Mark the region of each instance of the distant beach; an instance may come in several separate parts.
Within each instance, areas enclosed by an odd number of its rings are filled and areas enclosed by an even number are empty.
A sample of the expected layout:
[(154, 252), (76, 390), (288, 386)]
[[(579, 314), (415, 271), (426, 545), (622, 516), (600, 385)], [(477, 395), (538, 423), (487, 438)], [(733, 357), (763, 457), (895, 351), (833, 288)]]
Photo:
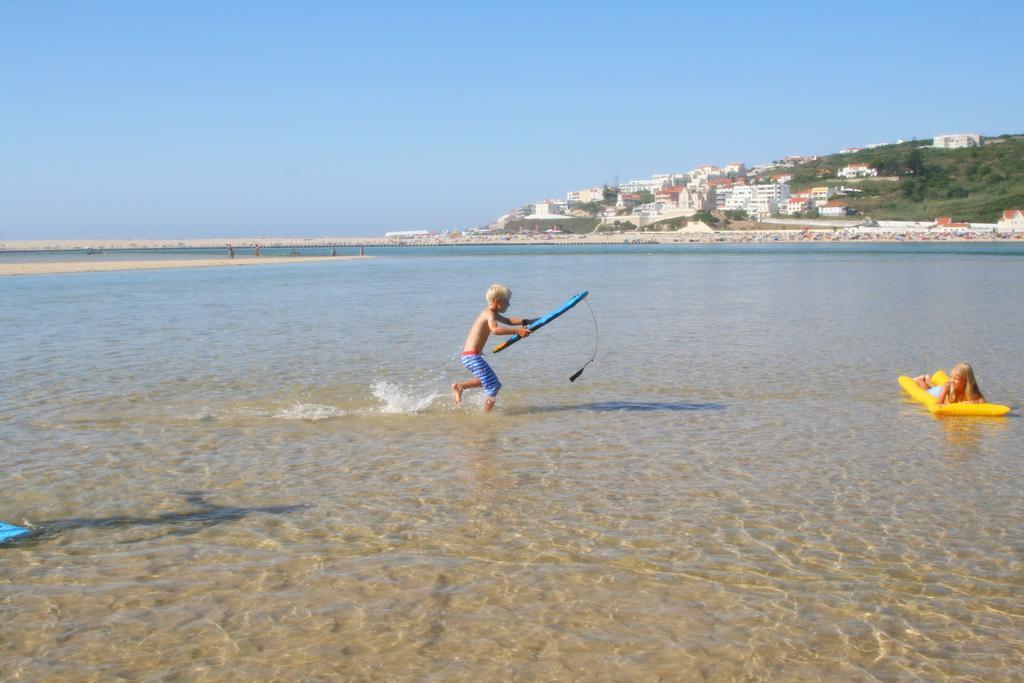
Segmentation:
[(54, 261), (21, 263), (0, 263), (0, 276), (31, 275), (159, 269), (284, 264), (358, 259), (360, 256), (265, 256), (246, 258), (198, 258), (184, 259), (171, 257), (167, 259), (139, 260)]
[[(635, 231), (592, 233), (514, 234), (492, 233), (440, 233), (414, 238), (374, 237), (307, 237), (211, 238), (179, 240), (151, 239), (119, 240), (115, 239), (17, 240), (0, 242), (0, 254), (15, 252), (74, 252), (91, 250), (118, 252), (135, 251), (146, 252), (221, 249), (226, 257), (229, 243), (240, 257), (252, 255), (254, 243), (261, 249), (314, 249), (409, 246), (456, 246), (509, 243), (526, 245), (577, 244), (685, 243), (795, 241), (1004, 241), (1024, 238), (1024, 233), (933, 229), (896, 231), (857, 227), (831, 228), (795, 225), (762, 229), (649, 231)], [(275, 256), (276, 262), (282, 262), (282, 256)]]
[[(16, 241), (0, 242), (0, 256), (49, 257), (48, 260), (0, 261), (0, 276), (203, 267), (304, 263), (361, 258), (364, 249), (392, 247), (551, 246), (619, 245), (753, 244), (822, 242), (843, 243), (876, 242), (1001, 242), (1021, 240), (1023, 233), (962, 232), (925, 230), (898, 232), (845, 228), (808, 228), (758, 230), (684, 230), (668, 232), (648, 232), (525, 234), (442, 234), (402, 239), (392, 237), (248, 238), (227, 240), (223, 238), (179, 240), (129, 240), (95, 239)], [(360, 254), (326, 255), (326, 250), (337, 249), (359, 249)], [(228, 256), (228, 243), (233, 245), (235, 256)], [(255, 244), (264, 252), (256, 253)]]

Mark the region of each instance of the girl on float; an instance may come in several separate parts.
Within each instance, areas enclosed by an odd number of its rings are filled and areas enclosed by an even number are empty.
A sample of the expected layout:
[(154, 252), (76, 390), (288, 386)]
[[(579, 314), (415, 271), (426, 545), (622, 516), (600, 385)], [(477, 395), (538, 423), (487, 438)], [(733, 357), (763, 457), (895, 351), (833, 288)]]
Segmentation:
[(920, 387), (936, 398), (939, 404), (962, 403), (984, 403), (985, 399), (977, 383), (972, 367), (967, 363), (959, 363), (952, 368), (949, 381), (940, 385), (933, 385), (928, 375), (922, 375), (912, 378)]

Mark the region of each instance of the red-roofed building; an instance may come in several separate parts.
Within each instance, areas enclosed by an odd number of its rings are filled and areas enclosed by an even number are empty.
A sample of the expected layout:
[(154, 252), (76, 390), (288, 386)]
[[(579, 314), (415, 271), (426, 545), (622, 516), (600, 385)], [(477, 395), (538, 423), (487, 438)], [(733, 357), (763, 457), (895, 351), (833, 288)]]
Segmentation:
[(818, 208), (821, 216), (843, 217), (848, 215), (851, 213), (851, 209), (847, 203), (839, 201), (831, 201)]
[(941, 216), (936, 218), (936, 226), (943, 229), (966, 229), (970, 228), (970, 224), (965, 222), (953, 222), (951, 217), (947, 216)]
[(1024, 231), (1024, 209), (1010, 209), (1002, 211), (1002, 215), (998, 223), (998, 229), (1001, 231), (1015, 231), (1017, 232)]
[(627, 193), (623, 192), (618, 194), (616, 203), (616, 207), (620, 208), (631, 207), (640, 204), (642, 200), (642, 196), (637, 193)]
[(678, 202), (680, 194), (683, 190), (683, 188), (679, 186), (673, 186), (662, 189), (655, 194), (655, 201), (668, 204), (678, 205)]
[(803, 193), (803, 196), (793, 195), (787, 201), (779, 207), (780, 213), (787, 215), (794, 215), (811, 211), (812, 207), (811, 201), (808, 193)]

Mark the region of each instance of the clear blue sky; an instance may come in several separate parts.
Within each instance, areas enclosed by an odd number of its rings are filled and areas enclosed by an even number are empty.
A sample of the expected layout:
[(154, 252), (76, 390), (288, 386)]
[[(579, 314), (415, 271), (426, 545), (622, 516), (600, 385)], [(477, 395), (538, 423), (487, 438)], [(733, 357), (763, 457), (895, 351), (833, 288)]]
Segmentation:
[(0, 239), (372, 235), (395, 229), (441, 229), (483, 225), (513, 207), (582, 187), (734, 160), (756, 163), (791, 154), (826, 154), (847, 146), (967, 131), (991, 135), (1024, 131), (1024, 54), (1020, 49), (1024, 2), (699, 3), (665, 2), (352, 3), (328, 2), (63, 2), (0, 0)]

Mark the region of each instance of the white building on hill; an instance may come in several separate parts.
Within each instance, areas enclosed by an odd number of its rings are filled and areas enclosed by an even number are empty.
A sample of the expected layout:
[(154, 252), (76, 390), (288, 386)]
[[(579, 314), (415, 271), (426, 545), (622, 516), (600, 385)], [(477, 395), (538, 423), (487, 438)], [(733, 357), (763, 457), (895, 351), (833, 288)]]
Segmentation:
[(872, 168), (869, 164), (865, 163), (849, 164), (842, 168), (837, 174), (838, 177), (846, 178), (877, 177), (877, 169)]
[(812, 209), (812, 204), (807, 193), (802, 193), (798, 195), (791, 196), (787, 202), (780, 204), (779, 209), (779, 213), (786, 215), (795, 215), (808, 212)]
[(836, 188), (829, 186), (813, 187), (810, 192), (810, 198), (813, 205), (819, 208), (828, 202), (836, 193)]
[(547, 216), (562, 215), (564, 212), (563, 207), (557, 200), (545, 200), (534, 205), (534, 216)]
[[(784, 183), (772, 183), (770, 184), (748, 185), (737, 184), (730, 187), (724, 187), (716, 189), (716, 195), (720, 195), (718, 205), (725, 210), (742, 210), (755, 219), (766, 218), (779, 211), (780, 206), (785, 205), (789, 198), (789, 185)], [(720, 201), (723, 196), (725, 201)]]
[(567, 203), (585, 203), (598, 202), (603, 200), (603, 193), (604, 191), (602, 187), (593, 187), (589, 188), (568, 192), (566, 196)]
[(850, 212), (850, 207), (845, 202), (837, 201), (832, 201), (825, 204), (819, 208), (819, 214), (823, 217), (842, 217), (848, 215)]
[(980, 146), (981, 142), (981, 136), (976, 133), (962, 133), (960, 134), (938, 135), (933, 138), (933, 147), (937, 148), (950, 149), (962, 148)]
[(633, 180), (625, 183), (621, 183), (619, 187), (620, 191), (630, 193), (637, 193), (644, 191), (654, 193), (661, 189), (664, 185), (663, 180)]

